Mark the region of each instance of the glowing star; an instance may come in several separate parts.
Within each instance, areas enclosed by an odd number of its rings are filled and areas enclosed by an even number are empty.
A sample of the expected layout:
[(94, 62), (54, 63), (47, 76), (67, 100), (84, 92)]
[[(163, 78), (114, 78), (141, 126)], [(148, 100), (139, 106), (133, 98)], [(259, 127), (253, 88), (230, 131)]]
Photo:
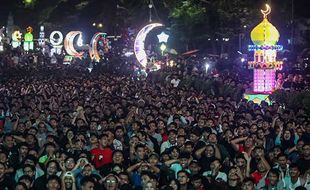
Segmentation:
[(73, 31), (69, 32), (66, 36), (64, 41), (64, 45), (65, 49), (69, 56), (70, 55), (76, 57), (80, 59), (82, 59), (82, 57), (84, 53), (85, 52), (77, 52), (75, 48), (74, 47), (73, 42), (76, 36), (79, 35), (80, 35), (79, 37), (78, 44), (81, 45), (80, 43), (81, 43), (82, 36), (82, 32), (78, 31)]
[(147, 64), (147, 55), (145, 51), (145, 46), (144, 42), (147, 35), (150, 31), (157, 27), (163, 26), (162, 24), (158, 23), (153, 23), (148, 25), (147, 25), (140, 30), (135, 40), (134, 45), (134, 52), (139, 63), (145, 68)]
[(168, 35), (163, 32), (162, 32), (158, 35), (157, 36), (157, 37), (159, 41), (159, 43), (167, 43), (169, 36), (170, 35)]

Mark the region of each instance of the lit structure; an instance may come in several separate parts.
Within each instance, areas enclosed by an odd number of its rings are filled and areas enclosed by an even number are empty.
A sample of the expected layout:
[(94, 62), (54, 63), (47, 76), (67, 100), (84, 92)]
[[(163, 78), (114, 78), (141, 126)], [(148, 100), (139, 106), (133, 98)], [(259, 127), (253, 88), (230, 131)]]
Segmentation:
[(4, 51), (3, 41), (5, 37), (4, 35), (5, 27), (2, 27), (0, 30), (0, 52)]
[[(63, 45), (62, 46), (63, 40), (63, 34), (59, 31), (53, 31), (50, 35), (50, 42), (52, 46), (51, 52), (51, 56), (55, 53), (59, 55), (62, 53), (62, 49)], [(57, 36), (58, 36), (58, 38), (54, 38)]]
[(30, 27), (27, 27), (26, 31), (27, 31), (25, 35), (24, 36), (24, 50), (27, 51), (32, 50), (34, 49), (33, 34), (32, 35), (33, 30), (32, 27), (28, 26)]
[(44, 26), (40, 26), (40, 30), (38, 42), (39, 46), (43, 47), (45, 44), (45, 37)]
[(19, 47), (21, 44), (22, 34), (21, 32), (17, 30), (18, 31), (14, 31), (12, 34), (12, 47), (15, 48)]
[(276, 60), (277, 55), (277, 51), (282, 51), (283, 47), (279, 45), (276, 45), (279, 40), (280, 35), (277, 29), (269, 22), (267, 17), (271, 12), (270, 6), (266, 4), (266, 10), (261, 10), (264, 17), (263, 21), (252, 30), (251, 35), (251, 39), (254, 44), (249, 46), (248, 51), (254, 51), (254, 60), (248, 62), (249, 69), (254, 69), (254, 79), (253, 90), (254, 92), (245, 94), (246, 99), (254, 101), (255, 103), (259, 103), (263, 100), (268, 100), (269, 94), (273, 91), (275, 87), (276, 76), (276, 70), (281, 70), (283, 62)]
[(75, 37), (79, 35), (77, 42), (78, 47), (79, 46), (83, 46), (82, 33), (81, 31), (70, 31), (66, 36), (64, 42), (64, 47), (66, 51), (68, 54), (69, 55), (77, 58), (82, 59), (84, 52), (77, 52), (77, 51), (74, 47), (73, 40), (74, 42)]
[[(89, 49), (89, 54), (91, 59), (97, 61), (95, 62), (99, 62), (101, 58), (100, 55), (99, 51), (98, 50), (98, 42), (101, 40), (103, 42), (103, 46), (107, 47), (108, 41), (106, 38), (107, 34), (105, 33), (97, 32), (99, 33), (96, 33), (93, 37), (91, 41), (91, 47)], [(107, 49), (109, 48), (105, 48), (105, 50)]]
[(147, 65), (147, 55), (145, 51), (145, 40), (148, 33), (152, 30), (157, 27), (164, 26), (160, 23), (153, 23), (145, 26), (140, 30), (135, 40), (134, 45), (134, 52), (138, 61), (143, 67), (144, 69)]

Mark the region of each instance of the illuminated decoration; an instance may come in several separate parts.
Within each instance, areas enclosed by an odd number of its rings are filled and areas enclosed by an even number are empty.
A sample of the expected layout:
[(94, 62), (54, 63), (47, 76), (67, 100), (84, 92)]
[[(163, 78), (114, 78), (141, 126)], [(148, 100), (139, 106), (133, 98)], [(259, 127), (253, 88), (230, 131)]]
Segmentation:
[(162, 55), (163, 54), (167, 47), (163, 42), (160, 47), (160, 50), (162, 51)]
[(258, 92), (262, 93), (271, 92), (274, 90), (275, 84), (275, 76), (276, 70), (282, 70), (283, 61), (276, 61), (277, 55), (277, 51), (281, 51), (284, 47), (276, 44), (279, 40), (280, 35), (277, 29), (269, 22), (267, 17), (271, 12), (271, 7), (268, 5), (266, 5), (266, 10), (261, 10), (264, 17), (263, 21), (254, 28), (251, 33), (251, 39), (254, 44), (249, 46), (249, 51), (254, 51), (254, 60), (248, 62), (249, 68), (254, 69), (254, 92)]
[(283, 50), (283, 46), (277, 44), (278, 40), (279, 42), (280, 35), (277, 29), (269, 22), (267, 17), (271, 12), (271, 7), (266, 4), (266, 10), (260, 10), (264, 17), (263, 21), (254, 28), (251, 33), (251, 39), (254, 45), (250, 45), (248, 48), (249, 51), (254, 51), (254, 57), (253, 61), (248, 61), (248, 66), (250, 69), (254, 69), (254, 77), (253, 92), (247, 93), (243, 96), (248, 100), (254, 101), (255, 103), (259, 103), (264, 100), (270, 103), (268, 96), (270, 95), (275, 88), (276, 80), (276, 70), (282, 70), (283, 61), (277, 61), (277, 51)]
[(30, 27), (27, 27), (26, 31), (27, 31), (25, 35), (24, 36), (24, 50), (27, 51), (32, 50), (34, 49), (33, 34), (32, 35), (33, 30), (32, 27), (28, 26)]
[(99, 41), (102, 42), (106, 53), (108, 50), (108, 40), (106, 38), (107, 33), (106, 35), (106, 33), (102, 33), (98, 32), (99, 33), (96, 33), (93, 37), (91, 41), (91, 47), (89, 49), (90, 58), (93, 60), (96, 60), (94, 61), (99, 62), (101, 58), (100, 55), (99, 51), (98, 50), (98, 45)]
[(157, 27), (163, 26), (162, 24), (158, 23), (153, 23), (147, 25), (140, 30), (135, 40), (134, 45), (134, 52), (139, 63), (145, 68), (147, 64), (147, 55), (145, 51), (145, 39), (148, 33), (152, 30)]
[(50, 35), (50, 42), (52, 46), (51, 52), (51, 56), (55, 53), (59, 55), (62, 53), (62, 49), (63, 45), (62, 46), (63, 40), (63, 34), (59, 31), (53, 31)]
[(40, 26), (40, 30), (38, 42), (39, 46), (41, 46), (41, 47), (45, 45), (45, 37), (44, 26)]
[(5, 27), (2, 27), (0, 30), (0, 52), (4, 51), (3, 41), (2, 41), (4, 38), (5, 37), (4, 34)]
[(22, 33), (19, 31), (14, 31), (12, 34), (12, 47), (15, 48), (19, 47), (21, 45)]
[(163, 32), (160, 33), (162, 34), (157, 35), (157, 37), (159, 41), (159, 43), (167, 43), (168, 41), (169, 35), (168, 35)]
[(74, 47), (73, 42), (75, 38), (75, 37), (79, 35), (78, 41), (77, 42), (78, 46), (82, 46), (84, 44), (80, 44), (83, 43), (82, 38), (82, 32), (78, 31), (70, 31), (66, 36), (64, 42), (64, 47), (66, 51), (68, 54), (69, 55), (77, 58), (82, 59), (84, 52), (77, 52), (75, 48)]
[(271, 94), (260, 94), (250, 93), (246, 93), (248, 94), (244, 94), (244, 98), (248, 100), (248, 101), (252, 101), (257, 104), (261, 104), (262, 101), (264, 101), (270, 105), (271, 103), (269, 96)]
[(63, 64), (67, 65), (71, 64), (72, 60), (73, 60), (73, 56), (67, 55), (64, 57)]

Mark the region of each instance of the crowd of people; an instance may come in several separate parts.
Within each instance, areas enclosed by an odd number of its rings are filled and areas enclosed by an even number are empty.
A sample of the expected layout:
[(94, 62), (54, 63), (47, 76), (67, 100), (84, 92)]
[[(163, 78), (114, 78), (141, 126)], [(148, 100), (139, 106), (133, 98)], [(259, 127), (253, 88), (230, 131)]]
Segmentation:
[[(230, 96), (214, 96), (179, 85), (186, 76), (197, 75), (198, 68), (190, 64), (165, 71), (171, 74), (164, 81), (153, 80), (151, 73), (148, 77), (101, 72), (96, 68), (90, 73), (86, 67), (73, 65), (65, 66), (60, 64), (35, 66), (30, 66), (35, 63), (46, 62), (40, 55), (23, 66), (10, 66), (9, 59), (14, 63), (17, 58), (12, 55), (7, 55), (1, 58), (0, 109), (0, 189), (13, 190), (91, 190), (95, 189), (116, 190), (219, 190), (255, 190), (297, 190), (310, 189), (310, 127), (309, 116), (303, 108), (289, 109), (275, 102), (271, 106), (264, 102), (260, 105), (244, 100), (239, 101)], [(221, 78), (222, 73), (216, 72), (211, 77)], [(226, 81), (232, 81), (242, 85), (242, 80), (228, 80), (226, 75)]]

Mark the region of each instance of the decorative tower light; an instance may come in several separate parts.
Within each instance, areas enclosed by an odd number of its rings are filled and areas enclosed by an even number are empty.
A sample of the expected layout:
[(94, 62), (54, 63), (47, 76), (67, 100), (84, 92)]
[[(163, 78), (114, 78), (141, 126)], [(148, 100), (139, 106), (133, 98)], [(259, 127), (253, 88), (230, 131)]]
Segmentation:
[(32, 50), (34, 49), (33, 34), (32, 35), (33, 30), (32, 27), (28, 26), (30, 27), (27, 27), (26, 31), (27, 31), (25, 35), (24, 36), (24, 50), (27, 51)]
[(249, 69), (254, 69), (253, 93), (245, 93), (245, 99), (252, 100), (256, 103), (260, 103), (262, 100), (269, 101), (268, 97), (270, 93), (274, 90), (275, 86), (276, 76), (276, 70), (281, 70), (283, 62), (276, 60), (277, 56), (277, 51), (281, 51), (284, 47), (276, 44), (279, 40), (280, 35), (276, 27), (271, 24), (268, 20), (268, 16), (271, 12), (271, 7), (266, 3), (266, 10), (260, 10), (264, 17), (263, 21), (254, 28), (251, 33), (251, 39), (254, 45), (250, 45), (248, 49), (250, 51), (254, 51), (254, 60), (248, 62)]

